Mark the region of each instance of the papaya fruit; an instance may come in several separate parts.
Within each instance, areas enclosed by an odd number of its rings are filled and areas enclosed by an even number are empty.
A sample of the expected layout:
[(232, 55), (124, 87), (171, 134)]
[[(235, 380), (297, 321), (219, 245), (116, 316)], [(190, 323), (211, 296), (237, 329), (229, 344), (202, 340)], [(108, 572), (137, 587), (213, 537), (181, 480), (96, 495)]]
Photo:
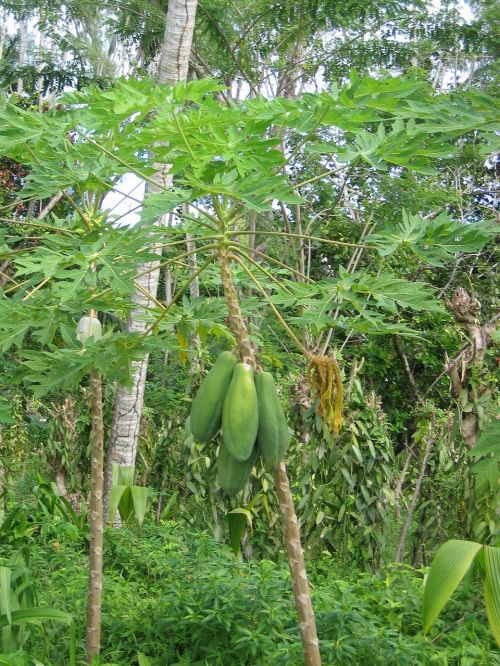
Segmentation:
[(94, 316), (90, 317), (88, 316), (84, 316), (77, 322), (76, 336), (79, 341), (84, 344), (90, 336), (96, 341), (102, 337), (102, 329), (100, 321)]
[(223, 442), (220, 445), (217, 463), (219, 484), (223, 491), (228, 495), (233, 495), (242, 490), (248, 480), (257, 457), (258, 448), (257, 444), (255, 444), (249, 457), (244, 461), (236, 460), (227, 450)]
[(268, 468), (273, 469), (282, 461), (290, 442), (290, 433), (281, 402), (277, 394), (275, 383), (272, 374), (268, 372), (263, 372), (256, 375), (255, 380), (259, 409), (259, 421), (257, 441), (265, 463)]
[(217, 433), (220, 428), (223, 404), (237, 360), (231, 352), (223, 351), (218, 357), (215, 363), (202, 382), (192, 403), (190, 421), (190, 429), (195, 439), (202, 443), (210, 441)]
[(255, 386), (253, 368), (247, 363), (237, 363), (234, 369), (230, 384), (225, 397), (222, 412), (222, 434), (225, 447), (232, 457), (239, 461), (247, 460), (251, 455), (256, 439), (259, 419), (257, 395)]

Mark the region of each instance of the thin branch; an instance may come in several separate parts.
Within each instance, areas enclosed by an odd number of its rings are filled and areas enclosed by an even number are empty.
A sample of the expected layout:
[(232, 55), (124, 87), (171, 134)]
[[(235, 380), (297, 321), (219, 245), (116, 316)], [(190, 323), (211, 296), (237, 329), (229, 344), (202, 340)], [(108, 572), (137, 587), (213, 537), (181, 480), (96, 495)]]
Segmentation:
[(346, 165), (333, 169), (327, 171), (323, 173), (294, 185), (293, 186), (294, 189), (297, 189), (311, 183), (316, 181), (344, 170), (351, 167), (353, 163), (347, 163)]
[(44, 219), (61, 199), (65, 193), (59, 192), (55, 194), (42, 210), (36, 219), (40, 220)]

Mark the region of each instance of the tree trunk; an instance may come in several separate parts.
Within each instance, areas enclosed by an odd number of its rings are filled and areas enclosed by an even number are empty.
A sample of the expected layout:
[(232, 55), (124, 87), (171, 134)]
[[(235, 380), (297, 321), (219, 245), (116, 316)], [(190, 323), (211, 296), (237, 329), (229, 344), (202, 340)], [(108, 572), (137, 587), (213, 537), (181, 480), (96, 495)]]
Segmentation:
[[(106, 504), (111, 482), (112, 463), (130, 466), (135, 465), (148, 364), (148, 355), (140, 361), (132, 364), (132, 385), (128, 387), (118, 386), (116, 393), (106, 472), (105, 494)], [(197, 0), (169, 0), (162, 48), (158, 71), (159, 82), (173, 85), (187, 77), (196, 10)], [(132, 312), (127, 324), (127, 331), (132, 332), (144, 332), (146, 324), (136, 316), (152, 303), (139, 288), (135, 294), (134, 300), (137, 306)], [(138, 280), (140, 287), (156, 297), (159, 279), (159, 266), (154, 270), (147, 273)], [(155, 179), (164, 187), (171, 187), (172, 179), (163, 165), (155, 175)], [(167, 225), (170, 213), (157, 220), (158, 225)], [(154, 264), (143, 267), (144, 270), (153, 268)], [(154, 188), (146, 187), (146, 191), (150, 191)]]
[(188, 72), (189, 62), (197, 5), (197, 0), (169, 0), (162, 50), (158, 70), (159, 82), (173, 85), (178, 82), (186, 80)]
[(92, 371), (91, 376), (92, 406), (91, 455), (91, 483), (90, 506), (90, 549), (86, 636), (86, 643), (87, 660), (90, 664), (94, 657), (99, 655), (100, 649), (102, 586), (103, 546), (103, 492), (104, 434), (102, 392), (101, 378), (98, 373)]
[[(304, 559), (300, 538), (300, 531), (293, 500), (284, 463), (280, 463), (274, 471), (275, 490), (284, 527), (284, 538), (292, 581), (292, 586), (298, 617), (304, 656), (305, 666), (321, 666), (321, 660), (314, 613), (310, 596)], [(224, 292), (228, 307), (228, 324), (236, 339), (242, 361), (251, 364), (254, 370), (258, 369), (253, 346), (249, 338), (246, 324), (241, 312), (230, 268), (230, 259), (225, 249), (220, 249), (220, 269)]]
[[(447, 363), (446, 370), (450, 377), (453, 392), (456, 399), (461, 401), (463, 407), (467, 402), (467, 410), (462, 412), (461, 433), (468, 448), (472, 448), (476, 443), (479, 431), (479, 417), (477, 409), (478, 399), (491, 389), (487, 382), (481, 383), (480, 378), (484, 363), (484, 358), (487, 347), (491, 344), (491, 334), (495, 327), (495, 320), (482, 326), (479, 319), (481, 304), (464, 290), (460, 288), (455, 291), (450, 304), (450, 308), (456, 321), (466, 327), (472, 346), (461, 356), (461, 367), (456, 363)], [(474, 367), (475, 373), (471, 372)]]
[(425, 475), (428, 459), (430, 455), (432, 447), (436, 440), (430, 433), (425, 440), (425, 447), (423, 457), (421, 463), (419, 475), (416, 482), (411, 502), (406, 516), (405, 523), (402, 530), (395, 558), (395, 562), (402, 562), (403, 561), (407, 538), (413, 516), (420, 494), (422, 482)]
[[(22, 67), (25, 65), (26, 58), (27, 42), (27, 19), (22, 19), (19, 24), (19, 37), (18, 54), (18, 58), (19, 66)], [(23, 78), (19, 77), (17, 81), (16, 91), (20, 96), (23, 92)]]
[(274, 477), (275, 489), (279, 504), (279, 508), (284, 528), (284, 537), (290, 571), (292, 578), (292, 585), (299, 622), (300, 633), (303, 647), (304, 659), (306, 666), (321, 666), (321, 659), (314, 612), (310, 595), (303, 553), (300, 538), (300, 531), (285, 465), (281, 462), (274, 471)]

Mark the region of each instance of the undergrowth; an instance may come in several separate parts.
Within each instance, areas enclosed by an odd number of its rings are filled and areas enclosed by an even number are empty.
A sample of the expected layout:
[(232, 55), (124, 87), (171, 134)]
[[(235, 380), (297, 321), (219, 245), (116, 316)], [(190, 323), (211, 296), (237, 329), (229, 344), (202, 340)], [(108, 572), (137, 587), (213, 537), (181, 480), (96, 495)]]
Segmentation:
[[(158, 527), (148, 526), (138, 529), (107, 530), (105, 537), (105, 569), (101, 665), (137, 666), (138, 650), (148, 657), (152, 666), (188, 665), (193, 666), (300, 666), (303, 662), (286, 561), (255, 560), (249, 563), (236, 559), (225, 545), (216, 543), (207, 533), (189, 532), (173, 521)], [(339, 579), (334, 563), (326, 554), (324, 558), (308, 564), (324, 665), (441, 665), (480, 666), (500, 665), (500, 654), (494, 650), (481, 602), (480, 590), (471, 582), (468, 590), (456, 595), (428, 638), (421, 634), (422, 571), (394, 565), (383, 568), (378, 575), (354, 572)], [(76, 619), (81, 664), (84, 660), (84, 627), (87, 574), (86, 541), (51, 541), (39, 536), (29, 541), (31, 571), (39, 587), (39, 604), (70, 611)], [(64, 666), (67, 662), (67, 633), (60, 627), (46, 625), (32, 632), (26, 651), (47, 666)], [(19, 666), (30, 663), (19, 655)]]

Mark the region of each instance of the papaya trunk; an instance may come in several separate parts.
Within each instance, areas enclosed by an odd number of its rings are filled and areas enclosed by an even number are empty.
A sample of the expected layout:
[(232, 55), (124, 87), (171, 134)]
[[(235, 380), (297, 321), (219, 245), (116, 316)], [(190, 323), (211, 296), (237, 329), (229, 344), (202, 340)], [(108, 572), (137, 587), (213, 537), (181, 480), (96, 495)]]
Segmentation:
[[(288, 561), (292, 579), (292, 588), (299, 620), (300, 632), (303, 648), (305, 666), (321, 666), (321, 660), (314, 613), (308, 584), (303, 552), (300, 540), (300, 531), (285, 465), (281, 462), (274, 471), (274, 477), (275, 487), (284, 528), (284, 538)], [(241, 311), (235, 286), (232, 277), (230, 266), (230, 259), (225, 248), (220, 249), (220, 269), (224, 292), (228, 307), (228, 322), (237, 342), (242, 361), (251, 364), (255, 371), (258, 367), (256, 360), (255, 352), (249, 337), (247, 327)]]
[(304, 655), (305, 666), (321, 666), (321, 660), (314, 613), (311, 600), (305, 566), (303, 551), (300, 539), (300, 531), (285, 465), (282, 461), (274, 470), (274, 485), (279, 504), (279, 508), (284, 528), (284, 537), (289, 566), (291, 573), (294, 598), (299, 620), (299, 625)]
[(100, 649), (102, 586), (103, 544), (103, 480), (104, 476), (103, 459), (104, 432), (101, 376), (97, 373), (92, 371), (91, 376), (92, 404), (91, 457), (90, 533), (90, 553), (86, 635), (86, 644), (87, 660), (90, 664), (94, 657), (99, 655)]

